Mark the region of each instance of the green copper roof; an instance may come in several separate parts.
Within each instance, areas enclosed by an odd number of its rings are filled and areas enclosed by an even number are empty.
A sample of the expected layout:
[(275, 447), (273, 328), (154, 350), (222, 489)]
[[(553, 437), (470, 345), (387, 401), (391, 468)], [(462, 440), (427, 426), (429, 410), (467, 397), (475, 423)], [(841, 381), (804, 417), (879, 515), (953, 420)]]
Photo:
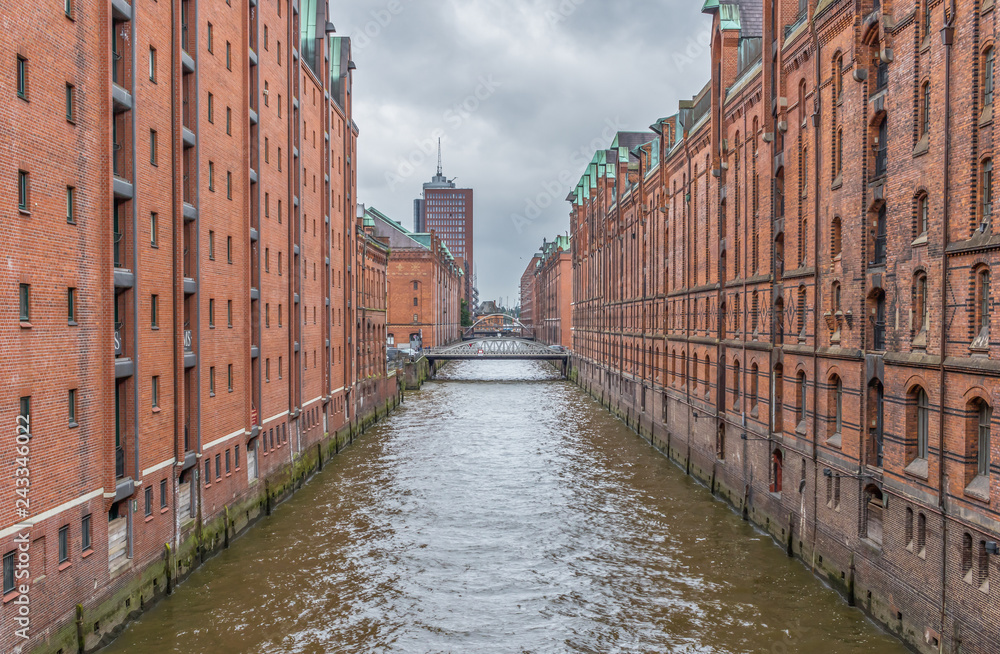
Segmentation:
[(719, 7), (720, 23), (720, 30), (741, 30), (740, 15), (740, 10), (738, 5), (732, 4), (724, 4)]
[(705, 0), (702, 10), (703, 13), (708, 13), (719, 8), (719, 0)]

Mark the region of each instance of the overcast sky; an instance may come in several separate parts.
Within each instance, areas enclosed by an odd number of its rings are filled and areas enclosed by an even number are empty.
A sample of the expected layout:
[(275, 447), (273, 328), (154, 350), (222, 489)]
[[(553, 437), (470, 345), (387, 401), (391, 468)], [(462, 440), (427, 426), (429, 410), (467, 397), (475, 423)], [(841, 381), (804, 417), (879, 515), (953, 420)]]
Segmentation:
[(516, 302), (520, 275), (543, 239), (569, 232), (567, 198), (597, 147), (607, 147), (615, 131), (645, 129), (659, 118), (675, 113), (678, 101), (693, 96), (708, 80), (709, 17), (700, 13), (700, 0), (329, 0), (338, 33), (352, 36), (354, 59), (358, 67), (354, 79), (354, 117), (359, 126), (358, 199), (412, 228), (412, 202), (436, 170), (436, 138), (442, 136), (445, 175), (475, 190), (474, 256), (481, 298)]

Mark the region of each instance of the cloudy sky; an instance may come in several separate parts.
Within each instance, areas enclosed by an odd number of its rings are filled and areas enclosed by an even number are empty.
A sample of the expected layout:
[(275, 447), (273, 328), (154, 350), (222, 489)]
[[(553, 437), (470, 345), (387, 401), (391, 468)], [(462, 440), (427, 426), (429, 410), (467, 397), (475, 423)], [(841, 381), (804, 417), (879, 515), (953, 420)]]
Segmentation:
[(616, 130), (646, 129), (655, 119), (675, 113), (678, 101), (693, 96), (708, 79), (708, 17), (700, 13), (700, 0), (330, 0), (333, 20), (340, 34), (351, 34), (357, 70), (354, 79), (354, 117), (360, 128), (358, 198), (412, 228), (412, 203), (436, 169), (436, 136), (442, 136), (445, 174), (461, 186), (475, 189), (474, 254), (481, 299), (500, 299), (515, 304), (520, 275), (543, 239), (567, 232), (569, 206), (565, 199), (597, 147), (607, 147)]

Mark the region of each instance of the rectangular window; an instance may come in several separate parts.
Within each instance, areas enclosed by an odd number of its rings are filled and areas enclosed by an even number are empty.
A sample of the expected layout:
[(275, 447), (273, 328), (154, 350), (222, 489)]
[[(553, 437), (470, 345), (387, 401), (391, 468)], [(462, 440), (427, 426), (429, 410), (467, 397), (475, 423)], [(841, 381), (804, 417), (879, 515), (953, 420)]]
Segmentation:
[(66, 219), (68, 224), (75, 224), (76, 220), (75, 213), (76, 204), (75, 199), (75, 188), (67, 185), (66, 192)]
[(76, 306), (76, 288), (70, 286), (67, 290), (67, 313), (68, 323), (75, 325), (77, 321), (76, 320), (77, 315)]
[(282, 379), (283, 373), (283, 357), (279, 356), (278, 359), (278, 380)]
[(270, 380), (270, 359), (266, 357), (265, 364), (265, 382), (269, 382)]
[(73, 5), (72, 0), (64, 0), (64, 12), (67, 17), (73, 18)]
[(168, 504), (167, 497), (167, 480), (163, 478), (160, 482), (160, 508), (163, 509), (167, 508)]
[(282, 304), (279, 303), (278, 308), (278, 327), (281, 328), (282, 326)]
[(233, 364), (228, 364), (227, 372), (228, 376), (228, 391), (231, 392), (233, 391)]
[(233, 240), (231, 236), (227, 236), (227, 259), (228, 263), (233, 264)]
[(231, 70), (231, 43), (227, 41), (226, 46), (226, 65), (227, 69)]
[(154, 409), (159, 407), (159, 376), (152, 376), (151, 393), (151, 402)]
[(150, 313), (151, 321), (151, 327), (155, 329), (159, 327), (158, 322), (158, 294), (152, 294), (151, 297)]
[(19, 425), (23, 426), (30, 431), (31, 396), (22, 396), (19, 400)]
[(158, 166), (158, 147), (157, 134), (156, 130), (150, 129), (150, 164), (154, 166)]
[(264, 202), (265, 218), (269, 218), (269, 193), (265, 193), (264, 200)]
[(225, 453), (225, 470), (227, 475), (231, 474), (231, 465), (230, 450), (227, 449)]
[(211, 485), (211, 458), (207, 458), (205, 462), (205, 472), (204, 474), (206, 487)]
[(19, 296), (20, 318), (20, 322), (30, 322), (30, 285), (23, 283), (19, 285)]
[(209, 53), (213, 53), (213, 41), (214, 43), (213, 34), (213, 26), (210, 21), (207, 25), (207, 49)]
[(227, 171), (227, 198), (231, 200), (232, 198), (232, 175), (231, 171)]
[(15, 575), (15, 557), (16, 551), (12, 550), (3, 556), (3, 595), (13, 592), (16, 588)]
[(269, 140), (266, 136), (265, 138), (264, 149), (264, 153), (265, 163), (269, 163)]
[(227, 106), (226, 112), (227, 116), (226, 121), (226, 129), (227, 135), (231, 135), (232, 131), (231, 132), (232, 126), (232, 119), (231, 108)]
[(150, 216), (150, 243), (151, 247), (158, 247), (158, 215), (156, 212), (152, 212)]
[(214, 316), (214, 299), (210, 297), (209, 302), (209, 327), (213, 329), (215, 325)]
[(149, 52), (149, 77), (150, 81), (156, 82), (156, 49), (150, 45)]
[(90, 513), (82, 518), (81, 529), (81, 551), (86, 552), (92, 549), (92, 530), (91, 525), (92, 521)]
[(240, 454), (240, 444), (236, 444), (234, 450), (234, 460), (235, 470), (239, 470), (241, 465)]
[[(282, 170), (282, 150), (279, 146), (278, 151), (277, 167), (279, 172)], [(279, 109), (280, 107), (280, 95), (279, 97)], [(279, 110), (279, 118), (280, 116), (280, 108)]]
[(214, 123), (214, 97), (212, 93), (208, 93), (207, 102), (207, 115), (209, 123)]
[(20, 170), (18, 172), (18, 207), (21, 212), (29, 212), (29, 175), (26, 171)]
[(215, 396), (215, 366), (210, 367), (210, 371), (209, 386), (210, 396)]
[(152, 515), (153, 505), (153, 489), (150, 485), (150, 487), (145, 488), (144, 495), (144, 513), (145, 517), (149, 517)]
[(61, 565), (69, 560), (69, 529), (68, 525), (60, 528), (58, 532), (58, 560)]
[[(278, 41), (277, 42), (277, 63), (280, 67), (281, 63), (281, 44), (280, 40)], [(280, 100), (279, 102), (279, 108), (280, 106)], [(281, 5), (280, 1), (278, 4)]]
[(221, 457), (220, 453), (215, 455), (215, 459), (216, 481), (220, 480), (222, 475), (221, 466)]
[(68, 424), (74, 427), (77, 423), (77, 389), (70, 389), (67, 394)]
[(214, 192), (214, 162), (209, 161), (208, 166), (208, 180), (209, 190)]
[(268, 26), (264, 25), (263, 29), (263, 33), (264, 47), (265, 51), (268, 50), (269, 41), (268, 36)]
[(75, 87), (71, 84), (67, 83), (65, 89), (66, 118), (70, 123), (75, 122)]
[(233, 315), (232, 306), (232, 300), (227, 300), (227, 326), (232, 329), (233, 325), (233, 321), (232, 319)]
[(269, 248), (265, 248), (265, 272), (269, 272)]
[(17, 58), (17, 96), (25, 100), (28, 100), (28, 63), (26, 58), (19, 55)]
[(208, 244), (209, 252), (208, 252), (210, 260), (214, 260), (214, 231), (210, 230), (209, 233)]

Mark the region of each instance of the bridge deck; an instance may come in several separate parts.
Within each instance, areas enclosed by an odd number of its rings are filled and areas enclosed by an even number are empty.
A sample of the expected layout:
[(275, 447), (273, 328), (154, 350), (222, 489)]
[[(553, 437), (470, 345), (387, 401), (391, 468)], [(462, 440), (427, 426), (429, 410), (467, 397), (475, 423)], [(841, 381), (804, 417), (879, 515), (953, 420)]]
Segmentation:
[(551, 348), (546, 345), (524, 339), (523, 338), (482, 338), (426, 350), (425, 355), (428, 359), (447, 360), (470, 359), (546, 360), (566, 360), (569, 356), (568, 352)]

